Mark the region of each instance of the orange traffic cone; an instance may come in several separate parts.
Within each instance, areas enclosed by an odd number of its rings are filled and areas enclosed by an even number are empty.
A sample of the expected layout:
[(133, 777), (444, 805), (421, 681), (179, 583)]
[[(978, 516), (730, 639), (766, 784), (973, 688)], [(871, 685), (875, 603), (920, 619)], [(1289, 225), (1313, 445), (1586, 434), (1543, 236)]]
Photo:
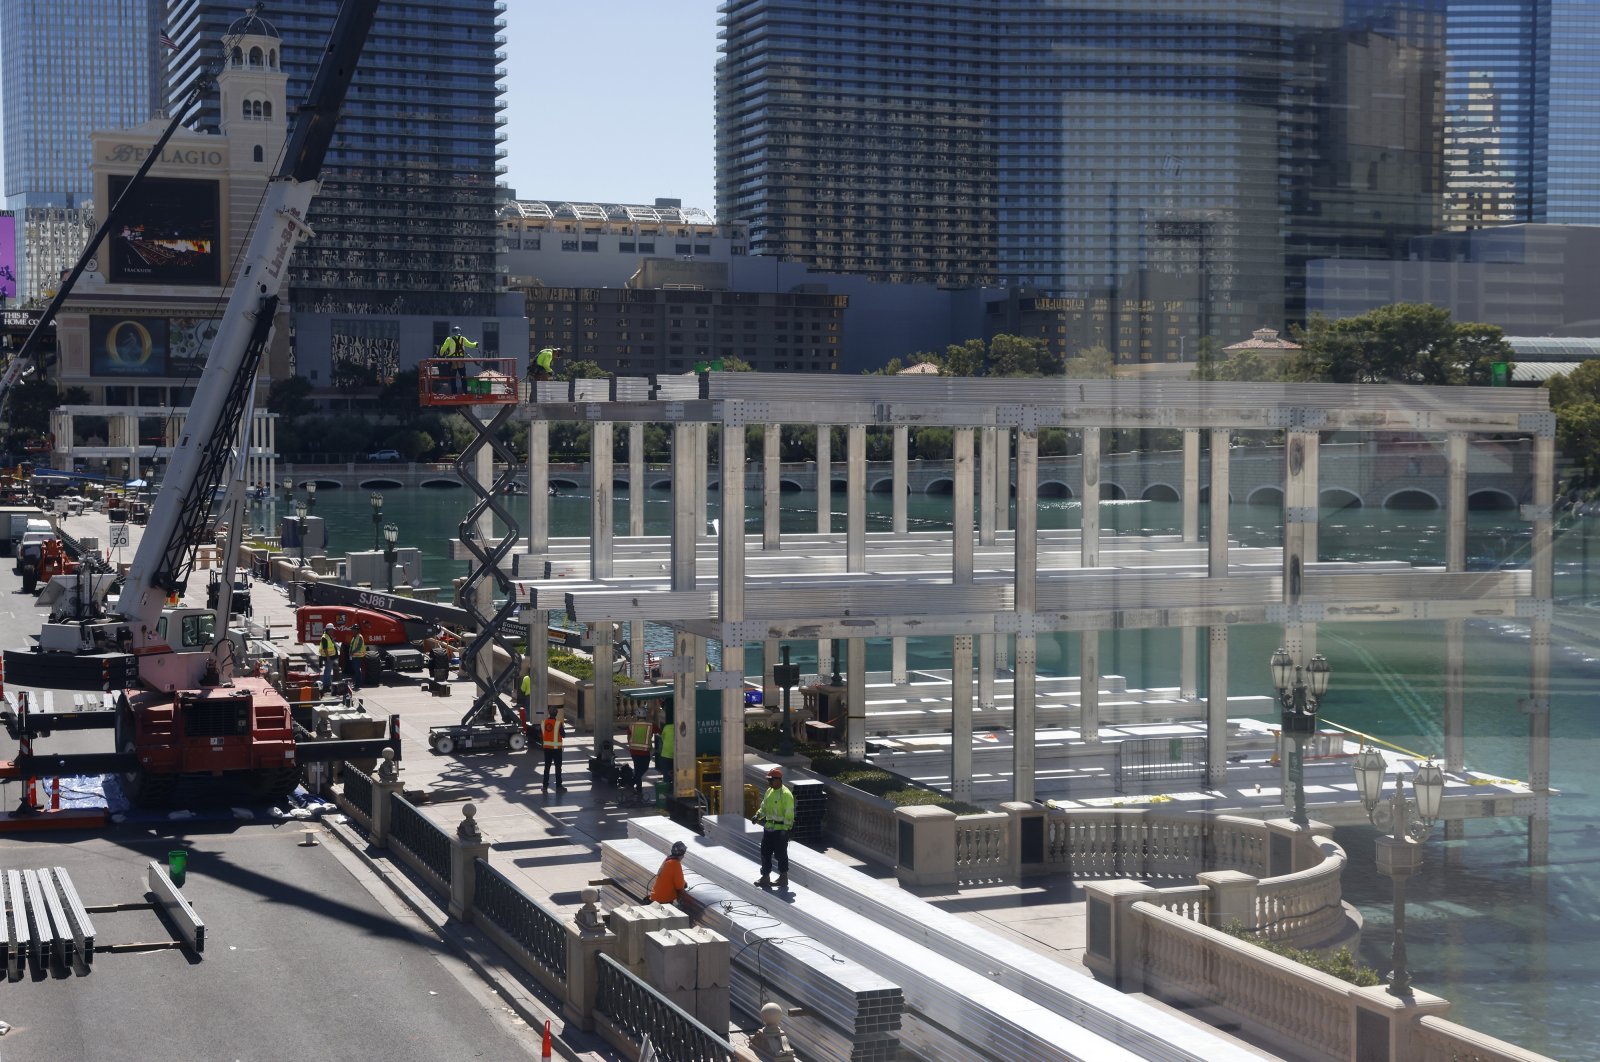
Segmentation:
[(547, 1020), (544, 1025), (542, 1042), (541, 1057), (542, 1060), (550, 1060), (553, 1056), (552, 1052), (553, 1048), (552, 1040), (551, 1021)]

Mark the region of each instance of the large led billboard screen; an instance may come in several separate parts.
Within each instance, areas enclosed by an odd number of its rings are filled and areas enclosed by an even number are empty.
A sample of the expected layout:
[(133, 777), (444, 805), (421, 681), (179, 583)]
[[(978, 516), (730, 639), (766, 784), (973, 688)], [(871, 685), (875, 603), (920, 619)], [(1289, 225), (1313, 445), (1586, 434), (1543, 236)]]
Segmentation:
[(0, 297), (9, 302), (15, 299), (17, 294), (16, 259), (16, 217), (10, 212), (0, 213)]
[(113, 315), (90, 315), (90, 373), (95, 376), (168, 376), (169, 319), (162, 317), (128, 317)]
[[(220, 281), (220, 226), (219, 187), (215, 181), (147, 177), (133, 192), (121, 220), (109, 235), (109, 282), (116, 283), (192, 285), (218, 285)], [(109, 178), (108, 192), (112, 202), (117, 202), (131, 178), (114, 175)]]

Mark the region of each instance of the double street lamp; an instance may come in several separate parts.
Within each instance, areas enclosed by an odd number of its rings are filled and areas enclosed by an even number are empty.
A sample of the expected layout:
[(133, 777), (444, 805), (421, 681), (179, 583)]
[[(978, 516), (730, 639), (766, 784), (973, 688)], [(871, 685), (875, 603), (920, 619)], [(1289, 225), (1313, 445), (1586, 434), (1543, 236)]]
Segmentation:
[(304, 501), (295, 501), (294, 506), (297, 520), (298, 537), (301, 567), (305, 565), (305, 554), (307, 531), (306, 519), (308, 512), (308, 508)]
[(1388, 991), (1397, 997), (1410, 998), (1412, 991), (1407, 965), (1405, 937), (1405, 880), (1419, 869), (1421, 862), (1420, 842), (1429, 836), (1440, 813), (1444, 783), (1443, 771), (1431, 761), (1417, 767), (1412, 779), (1415, 801), (1404, 797), (1404, 778), (1396, 771), (1394, 791), (1386, 801), (1382, 797), (1383, 782), (1388, 768), (1382, 753), (1375, 749), (1364, 748), (1355, 758), (1354, 767), (1358, 789), (1364, 806), (1372, 823), (1391, 834), (1376, 840), (1376, 863), (1378, 871), (1392, 880), (1394, 932), (1391, 956), (1392, 969)]
[(383, 495), (378, 492), (372, 492), (369, 499), (372, 510), (372, 520), (374, 531), (374, 550), (380, 549), (380, 537), (383, 518)]
[(1292, 740), (1288, 769), (1289, 782), (1294, 791), (1292, 822), (1301, 827), (1309, 827), (1304, 794), (1304, 752), (1306, 741), (1316, 730), (1318, 709), (1328, 687), (1332, 670), (1324, 656), (1316, 654), (1304, 668), (1296, 664), (1285, 648), (1279, 647), (1271, 657), (1270, 666), (1281, 709), (1281, 732)]
[(396, 555), (395, 547), (398, 539), (399, 529), (395, 524), (391, 523), (382, 527), (384, 557), (385, 561), (387, 590), (392, 593), (394, 589), (394, 578), (393, 574)]

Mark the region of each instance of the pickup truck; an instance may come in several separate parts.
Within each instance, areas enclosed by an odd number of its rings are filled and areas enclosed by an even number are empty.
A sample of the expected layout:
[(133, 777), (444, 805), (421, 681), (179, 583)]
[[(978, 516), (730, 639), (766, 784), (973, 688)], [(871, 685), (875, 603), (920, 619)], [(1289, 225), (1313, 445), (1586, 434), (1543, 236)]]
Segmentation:
[(52, 530), (44, 511), (36, 506), (2, 506), (0, 510), (0, 556), (14, 556), (19, 542), (23, 536), (31, 530)]

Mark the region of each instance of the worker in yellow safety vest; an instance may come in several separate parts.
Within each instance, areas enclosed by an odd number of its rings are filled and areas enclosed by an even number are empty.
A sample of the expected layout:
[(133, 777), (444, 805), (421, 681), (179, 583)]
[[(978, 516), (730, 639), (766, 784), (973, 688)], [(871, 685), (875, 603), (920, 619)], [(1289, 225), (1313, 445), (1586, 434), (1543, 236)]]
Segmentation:
[(554, 359), (562, 354), (562, 347), (548, 347), (540, 349), (535, 358), (535, 380), (548, 380), (552, 378)]
[(654, 738), (657, 728), (647, 715), (645, 709), (641, 708), (638, 715), (628, 728), (628, 746), (634, 767), (634, 779), (636, 787), (642, 788), (644, 778), (649, 768), (649, 761), (653, 751)]
[(788, 864), (787, 847), (795, 816), (795, 798), (792, 790), (783, 783), (782, 769), (775, 766), (768, 772), (768, 788), (764, 793), (754, 821), (763, 826), (761, 846), (761, 876), (755, 883), (758, 887), (767, 888), (773, 885), (769, 875), (775, 861), (778, 869), (777, 889), (786, 889)]
[(563, 728), (559, 710), (552, 705), (547, 707), (547, 716), (541, 726), (541, 746), (543, 750), (543, 780), (542, 791), (548, 794), (552, 767), (554, 768), (557, 792), (566, 791), (561, 774), (563, 739)]
[(668, 722), (661, 727), (660, 748), (657, 760), (664, 781), (674, 786), (675, 770), (674, 760), (675, 746), (675, 727), (672, 723)]
[(451, 367), (449, 379), (449, 393), (456, 394), (464, 393), (465, 389), (466, 367), (464, 363), (468, 350), (477, 348), (478, 344), (466, 338), (462, 333), (460, 326), (456, 325), (441, 344), (439, 350), (439, 358), (456, 360), (457, 364)]
[(318, 644), (318, 650), (322, 669), (321, 684), (325, 690), (331, 689), (336, 675), (339, 653), (339, 647), (332, 635), (332, 627), (325, 627)]
[(346, 662), (346, 672), (352, 691), (359, 691), (362, 680), (367, 647), (363, 636), (358, 628), (352, 628), (353, 633), (347, 644), (348, 656)]

